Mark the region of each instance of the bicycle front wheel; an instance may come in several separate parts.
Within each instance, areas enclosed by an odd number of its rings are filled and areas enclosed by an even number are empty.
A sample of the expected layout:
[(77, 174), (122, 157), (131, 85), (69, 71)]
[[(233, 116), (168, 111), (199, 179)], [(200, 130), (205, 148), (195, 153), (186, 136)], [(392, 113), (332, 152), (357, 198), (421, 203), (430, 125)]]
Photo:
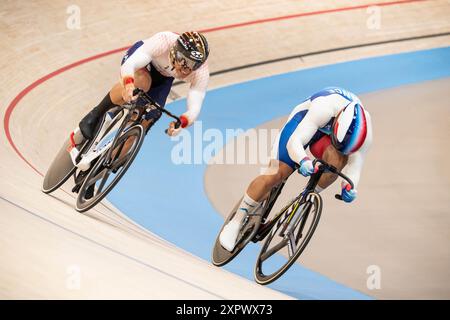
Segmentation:
[[(84, 181), (79, 191), (76, 204), (76, 210), (80, 212), (84, 212), (90, 209), (100, 202), (112, 189), (119, 181), (126, 172), (135, 158), (141, 147), (144, 139), (144, 128), (140, 125), (135, 125), (120, 136), (114, 146), (112, 146), (111, 159), (107, 158), (108, 153), (107, 151), (102, 155), (89, 172)], [(89, 189), (93, 193), (88, 197)], [(106, 167), (105, 163), (109, 163)]]
[(274, 226), (263, 245), (256, 261), (254, 272), (254, 276), (257, 283), (266, 285), (276, 280), (286, 272), (299, 257), (306, 247), (310, 240), (318, 224), (322, 209), (322, 200), (320, 195), (311, 192), (303, 203), (300, 199), (293, 200)]

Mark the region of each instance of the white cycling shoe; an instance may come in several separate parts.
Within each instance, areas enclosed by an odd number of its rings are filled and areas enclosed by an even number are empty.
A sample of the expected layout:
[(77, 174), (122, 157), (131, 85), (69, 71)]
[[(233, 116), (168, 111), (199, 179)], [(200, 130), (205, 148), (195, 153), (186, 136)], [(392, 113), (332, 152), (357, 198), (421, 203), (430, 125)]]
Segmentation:
[(241, 227), (241, 225), (240, 221), (231, 220), (223, 229), (219, 237), (220, 244), (228, 251), (231, 252), (234, 250), (236, 243), (237, 238)]

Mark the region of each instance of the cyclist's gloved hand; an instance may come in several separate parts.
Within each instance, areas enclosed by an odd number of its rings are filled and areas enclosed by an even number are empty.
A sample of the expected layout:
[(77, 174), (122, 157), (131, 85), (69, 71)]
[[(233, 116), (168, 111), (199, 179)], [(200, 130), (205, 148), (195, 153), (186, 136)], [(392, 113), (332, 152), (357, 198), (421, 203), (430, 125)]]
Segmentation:
[(300, 162), (300, 166), (298, 170), (300, 174), (301, 174), (306, 177), (309, 176), (317, 171), (317, 170), (313, 165), (313, 161), (308, 157), (304, 157)]
[(342, 200), (348, 203), (349, 203), (356, 199), (357, 193), (356, 189), (352, 189), (350, 185), (351, 184), (346, 184), (342, 185), (342, 192), (341, 194)]
[(130, 78), (125, 78), (122, 92), (122, 97), (124, 101), (128, 103), (135, 100), (137, 97), (138, 96), (133, 96), (133, 91), (135, 90), (134, 79)]
[(182, 127), (176, 128), (175, 127), (176, 122), (174, 121), (169, 124), (169, 128), (167, 129), (167, 133), (168, 135), (173, 137), (178, 135), (182, 129)]
[(169, 126), (169, 127), (166, 131), (169, 136), (175, 136), (179, 134), (182, 129), (187, 127), (189, 123), (187, 116), (183, 115), (181, 115), (179, 119), (180, 119), (180, 126), (177, 128), (175, 128), (176, 123), (175, 121), (170, 123)]

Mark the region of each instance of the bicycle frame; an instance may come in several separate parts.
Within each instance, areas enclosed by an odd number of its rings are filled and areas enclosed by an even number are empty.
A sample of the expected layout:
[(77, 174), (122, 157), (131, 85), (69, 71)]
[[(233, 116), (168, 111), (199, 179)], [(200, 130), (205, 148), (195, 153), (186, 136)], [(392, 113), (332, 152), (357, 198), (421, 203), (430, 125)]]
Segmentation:
[[(317, 172), (311, 176), (304, 190), (288, 205), (281, 210), (269, 221), (265, 221), (281, 191), (284, 186), (286, 181), (283, 181), (280, 186), (275, 187), (270, 193), (268, 198), (270, 202), (268, 206), (263, 209), (262, 218), (263, 220), (255, 236), (251, 241), (256, 242), (264, 240), (265, 238), (273, 227), (279, 220), (282, 215), (291, 207), (293, 202), (295, 202), (295, 206), (291, 212), (281, 233), (283, 235), (288, 235), (302, 215), (297, 215), (295, 219), (293, 219), (297, 212), (300, 206), (306, 202), (308, 195), (314, 191), (320, 179), (324, 173), (329, 172), (336, 174), (349, 182), (352, 188), (354, 187), (353, 182), (336, 168), (320, 159), (315, 159), (313, 165), (315, 168), (316, 163), (320, 163)], [(308, 215), (310, 206), (304, 208), (303, 213)], [(306, 220), (304, 218), (300, 227), (302, 228)], [(337, 199), (342, 200), (339, 195), (335, 195)]]
[[(282, 215), (289, 209), (289, 205), (288, 205), (278, 212), (271, 220), (261, 223), (261, 225), (252, 241), (255, 242), (261, 241), (265, 239), (265, 238), (269, 233), (272, 228), (279, 220)], [(263, 213), (263, 219), (267, 218), (270, 212), (270, 210), (265, 210)], [(295, 201), (301, 197), (302, 197), (302, 194), (298, 196), (292, 201)], [(272, 209), (273, 205), (278, 197), (278, 195), (273, 201), (272, 205), (270, 207)], [(300, 204), (301, 203), (297, 203), (296, 208), (297, 209)], [(296, 213), (296, 210), (293, 210), (292, 213)], [(282, 182), (283, 186), (284, 186), (285, 182)]]
[[(130, 120), (132, 114), (130, 111), (133, 109), (124, 109), (128, 111), (118, 130), (111, 144), (111, 146), (115, 145), (120, 136), (120, 133), (122, 133)], [(123, 144), (120, 149), (116, 154), (114, 159), (111, 159), (111, 155), (113, 150), (113, 148), (109, 147), (107, 152), (106, 159), (107, 159), (104, 165), (106, 168), (110, 168), (111, 163), (113, 163), (120, 154), (123, 146)], [(134, 125), (134, 123), (130, 126), (130, 127)]]
[[(137, 106), (137, 99), (130, 103), (122, 105), (120, 112), (112, 119), (110, 124), (106, 127), (104, 120), (94, 139), (94, 141), (86, 152), (77, 156), (78, 160), (76, 167), (81, 162), (83, 157), (93, 152), (100, 142), (105, 138), (106, 134), (113, 130), (119, 121), (123, 119), (112, 141), (108, 143), (109, 147), (108, 146), (104, 167), (111, 169), (111, 165), (121, 153), (124, 144), (121, 145), (119, 149), (115, 154), (114, 159), (110, 158), (114, 149), (110, 146), (114, 146), (121, 135), (121, 133), (126, 131), (127, 126), (130, 128), (137, 124), (141, 123), (142, 119), (141, 117), (145, 112), (149, 112), (151, 107), (155, 108), (168, 115), (176, 120), (175, 128), (179, 127), (181, 123), (180, 119), (162, 107), (157, 103), (143, 91), (136, 88), (133, 94), (144, 99), (146, 104), (142, 106)], [(78, 174), (74, 172), (75, 185), (78, 185), (84, 179), (84, 175), (90, 170), (90, 168), (85, 171), (81, 170)], [(132, 110), (141, 109), (139, 116), (135, 120), (131, 120), (133, 114)], [(100, 157), (103, 152), (101, 152), (92, 160), (94, 161)]]
[[(132, 110), (140, 108), (136, 104), (137, 98), (136, 101), (129, 104), (125, 104), (122, 110), (126, 111), (125, 117), (121, 124), (113, 141), (111, 145), (115, 145), (120, 134), (124, 130), (127, 125), (130, 127), (142, 121), (139, 118), (133, 121), (131, 125), (129, 124), (132, 114)], [(177, 120), (177, 124), (174, 128), (178, 128), (181, 123), (180, 119), (162, 107), (151, 98), (143, 91), (139, 89), (135, 89), (134, 94), (139, 96), (143, 98), (147, 103), (142, 107), (145, 111), (143, 112), (149, 112), (150, 108), (149, 105), (155, 108), (173, 118)], [(116, 159), (111, 159), (112, 148), (109, 148), (107, 152), (106, 158), (108, 159), (105, 163), (105, 167), (109, 167)], [(121, 153), (122, 145), (120, 149), (116, 154), (116, 158)]]

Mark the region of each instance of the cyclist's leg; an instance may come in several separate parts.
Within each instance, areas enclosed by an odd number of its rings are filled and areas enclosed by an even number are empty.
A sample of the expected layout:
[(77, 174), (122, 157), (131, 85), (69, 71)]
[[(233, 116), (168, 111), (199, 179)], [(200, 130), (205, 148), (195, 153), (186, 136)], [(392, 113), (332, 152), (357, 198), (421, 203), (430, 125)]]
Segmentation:
[[(117, 82), (100, 103), (100, 104), (91, 110), (79, 123), (79, 127), (83, 136), (89, 139), (92, 139), (98, 127), (100, 120), (107, 111), (115, 106), (124, 104), (122, 97), (122, 84)], [(148, 73), (144, 69), (137, 70), (134, 75), (135, 86), (146, 91), (150, 88), (151, 79)], [(122, 65), (143, 43), (142, 41), (138, 41), (133, 46), (128, 49), (121, 62)]]
[(287, 146), (289, 139), (294, 132), (298, 125), (306, 114), (308, 110), (295, 110), (295, 116), (291, 117), (287, 123), (284, 126), (276, 138), (271, 151), (271, 159), (268, 170), (264, 174), (259, 176), (252, 181), (249, 186), (244, 197), (252, 199), (254, 203), (260, 204), (267, 196), (271, 189), (282, 181), (288, 178), (297, 167), (298, 165), (290, 158)]
[(267, 196), (273, 187), (289, 177), (293, 173), (294, 169), (282, 161), (272, 159), (269, 167), (265, 173), (255, 178), (250, 184), (234, 216), (223, 229), (219, 237), (219, 240), (222, 246), (229, 251), (233, 251), (237, 241), (237, 237), (243, 221), (247, 215), (254, 213), (260, 206), (262, 202)]
[[(334, 166), (340, 171), (344, 168), (348, 160), (348, 156), (344, 155), (339, 152), (331, 145), (326, 148), (326, 149), (322, 157), (324, 161)], [(325, 173), (318, 182), (318, 186), (322, 189), (326, 188), (330, 185), (339, 177), (335, 174), (329, 173)]]
[(220, 244), (230, 252), (234, 250), (241, 225), (247, 215), (254, 213), (260, 206), (262, 202), (267, 196), (272, 188), (289, 177), (296, 168), (296, 164), (289, 156), (286, 145), (289, 138), (295, 130), (294, 126), (285, 125), (283, 129), (279, 134), (272, 148), (272, 154), (269, 166), (265, 173), (255, 178), (250, 184), (246, 191), (233, 219), (224, 227), (219, 237)]
[[(100, 104), (95, 107), (80, 121), (79, 125), (79, 129), (82, 134), (85, 138), (92, 139), (98, 129), (99, 122), (104, 115), (108, 111), (116, 106), (122, 105), (124, 102), (122, 98), (122, 86), (120, 83), (116, 83), (100, 103)], [(148, 73), (141, 69), (135, 72), (135, 83), (136, 87), (147, 91), (151, 83), (151, 79)]]
[[(121, 83), (116, 83), (100, 103), (100, 104), (92, 109), (79, 123), (79, 127), (82, 133), (85, 138), (92, 139), (98, 127), (100, 120), (104, 115), (107, 111), (116, 106), (121, 105), (125, 102), (122, 97), (122, 90), (123, 88)], [(144, 69), (140, 69), (135, 72), (135, 86), (144, 90), (148, 90), (151, 84), (151, 78), (149, 74)]]
[(236, 215), (236, 219), (241, 219), (245, 218), (246, 213), (252, 213), (267, 196), (272, 188), (288, 178), (296, 168), (297, 164), (290, 158), (287, 148), (287, 142), (299, 123), (292, 121), (287, 123), (279, 133), (272, 147), (270, 164), (265, 173), (257, 177), (252, 181), (247, 189), (242, 202)]
[(255, 178), (250, 184), (246, 191), (247, 195), (259, 203), (265, 200), (272, 188), (280, 183), (291, 175), (294, 170), (292, 167), (282, 161), (278, 160), (272, 159), (268, 168), (265, 173)]
[[(142, 68), (135, 71), (134, 76), (134, 83), (135, 87), (140, 89), (146, 92), (151, 89), (152, 83), (152, 78), (150, 74), (146, 68)], [(122, 97), (122, 92), (123, 88), (122, 84), (118, 81), (113, 87), (110, 92), (112, 102), (116, 105), (123, 105), (124, 101)]]
[[(150, 64), (147, 67), (140, 70), (140, 75), (134, 75), (137, 76), (135, 80), (136, 86), (143, 90), (162, 107), (164, 107), (168, 96), (170, 92), (174, 78), (170, 77), (166, 77), (162, 75)], [(145, 134), (147, 134), (152, 125), (161, 117), (161, 110), (153, 109), (146, 113), (144, 119), (140, 122), (144, 129)], [(129, 149), (134, 142), (135, 137), (132, 137), (127, 140), (121, 153), (121, 157), (127, 154)]]
[[(310, 150), (313, 155), (317, 158), (321, 159), (340, 170), (344, 168), (348, 160), (348, 156), (344, 155), (336, 150), (332, 145), (330, 137), (327, 134), (320, 138), (320, 139), (310, 146)], [(318, 187), (316, 191), (320, 192), (321, 191), (326, 188), (330, 185), (339, 177), (335, 174), (329, 173), (324, 173), (318, 183)]]
[(89, 139), (93, 138), (97, 129), (101, 116), (114, 106), (110, 96), (110, 93), (108, 92), (101, 102), (95, 107), (87, 114), (83, 117), (79, 123), (78, 127), (84, 138)]
[(294, 169), (287, 164), (277, 159), (271, 159), (269, 166), (265, 173), (255, 178), (249, 185), (237, 212), (233, 220), (242, 221), (247, 214), (252, 214), (267, 197), (272, 189), (274, 187), (290, 176), (294, 170)]

